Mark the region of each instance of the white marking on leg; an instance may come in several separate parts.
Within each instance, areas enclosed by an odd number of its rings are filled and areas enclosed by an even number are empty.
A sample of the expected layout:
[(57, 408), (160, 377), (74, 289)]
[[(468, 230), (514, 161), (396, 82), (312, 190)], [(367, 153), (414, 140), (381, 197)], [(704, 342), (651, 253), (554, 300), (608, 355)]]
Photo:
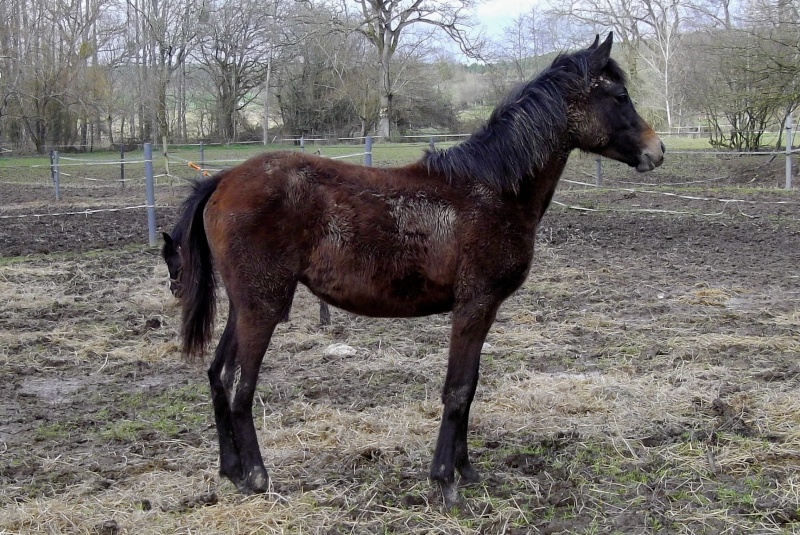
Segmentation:
[(268, 482), (264, 474), (261, 470), (254, 469), (250, 471), (248, 476), (254, 488), (259, 489), (266, 488), (267, 482)]
[(234, 370), (234, 374), (228, 391), (228, 395), (229, 405), (233, 407), (234, 402), (237, 392), (241, 385), (241, 366), (236, 365)]

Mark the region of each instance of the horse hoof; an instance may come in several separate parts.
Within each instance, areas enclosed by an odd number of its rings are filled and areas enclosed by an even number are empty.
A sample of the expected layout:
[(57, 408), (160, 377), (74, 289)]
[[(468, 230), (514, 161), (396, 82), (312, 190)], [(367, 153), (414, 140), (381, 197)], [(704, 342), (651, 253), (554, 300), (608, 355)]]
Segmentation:
[(246, 482), (243, 480), (236, 481), (231, 479), (231, 481), (235, 486), (239, 493), (245, 496), (249, 496), (255, 493), (254, 489)]
[(441, 490), (445, 508), (449, 509), (459, 504), (459, 496), (457, 488), (455, 481), (449, 482), (440, 482), (439, 486)]
[(270, 480), (266, 470), (260, 469), (253, 469), (248, 475), (247, 479), (252, 492), (258, 494), (266, 493), (269, 489)]
[(467, 464), (463, 466), (458, 468), (459, 473), (461, 477), (461, 481), (465, 484), (472, 484), (480, 482), (481, 477), (478, 471), (470, 464)]
[(232, 482), (235, 486), (240, 494), (248, 496), (255, 494), (262, 494), (268, 492), (270, 480), (266, 471), (255, 469), (250, 472), (247, 477), (232, 477), (225, 474), (221, 474)]

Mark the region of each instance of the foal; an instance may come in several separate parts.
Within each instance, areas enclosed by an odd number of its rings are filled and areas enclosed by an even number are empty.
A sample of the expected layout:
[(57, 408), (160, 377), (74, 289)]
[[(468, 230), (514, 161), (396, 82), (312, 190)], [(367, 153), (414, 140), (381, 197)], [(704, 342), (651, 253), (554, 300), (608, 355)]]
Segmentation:
[(198, 183), (183, 207), (187, 228), (180, 248), (182, 271), (183, 351), (188, 355), (201, 355), (212, 339), (217, 269), (230, 303), (227, 322), (208, 372), (220, 445), (220, 471), (244, 493), (265, 492), (269, 480), (258, 446), (252, 413), (252, 402), (262, 361), (279, 318), (289, 309), (298, 282), (335, 307), (369, 316), (406, 317), (453, 312), (447, 371), (442, 394), (444, 409), (429, 476), (440, 485), (447, 505), (457, 501), (455, 470), (465, 482), (479, 479), (468, 456), (467, 435), (469, 412), (477, 384), (481, 348), (501, 303), (524, 282), (531, 266), (536, 228), (550, 202), (571, 150), (578, 149), (609, 157), (646, 172), (662, 164), (665, 146), (637, 113), (626, 91), (624, 73), (610, 56), (612, 34), (603, 42), (558, 58), (536, 78), (515, 89), (494, 111), (486, 124), (463, 143), (446, 150), (426, 153), (420, 161), (400, 168), (369, 168), (291, 152), (267, 153)]

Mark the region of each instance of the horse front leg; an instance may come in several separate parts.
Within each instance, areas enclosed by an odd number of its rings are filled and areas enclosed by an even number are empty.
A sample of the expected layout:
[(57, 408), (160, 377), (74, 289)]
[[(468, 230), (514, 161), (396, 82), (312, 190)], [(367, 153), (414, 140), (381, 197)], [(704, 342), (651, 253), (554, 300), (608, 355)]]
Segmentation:
[(489, 309), (474, 307), (458, 307), (454, 310), (447, 371), (442, 396), (444, 406), (439, 434), (430, 470), (430, 477), (440, 485), (446, 507), (455, 504), (458, 500), (454, 471), (458, 470), (463, 480), (473, 482), (478, 480), (479, 476), (469, 460), (467, 441), (467, 433), (470, 409), (478, 382), (481, 349), (496, 314), (497, 305)]

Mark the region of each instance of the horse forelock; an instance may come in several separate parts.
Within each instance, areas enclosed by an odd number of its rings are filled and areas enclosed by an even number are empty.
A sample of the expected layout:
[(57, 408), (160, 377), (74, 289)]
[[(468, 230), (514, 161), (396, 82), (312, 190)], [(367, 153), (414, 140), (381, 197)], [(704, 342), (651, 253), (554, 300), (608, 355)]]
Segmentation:
[[(443, 173), (451, 183), (458, 180), (475, 180), (486, 185), (498, 193), (518, 193), (524, 181), (545, 165), (555, 152), (565, 150), (561, 145), (567, 129), (568, 114), (566, 97), (589, 88), (591, 75), (588, 50), (559, 55), (549, 67), (532, 80), (515, 87), (494, 110), (486, 123), (464, 142), (449, 149), (426, 152), (422, 162), (430, 172)], [(610, 60), (602, 75), (624, 83), (625, 74), (614, 60)]]

